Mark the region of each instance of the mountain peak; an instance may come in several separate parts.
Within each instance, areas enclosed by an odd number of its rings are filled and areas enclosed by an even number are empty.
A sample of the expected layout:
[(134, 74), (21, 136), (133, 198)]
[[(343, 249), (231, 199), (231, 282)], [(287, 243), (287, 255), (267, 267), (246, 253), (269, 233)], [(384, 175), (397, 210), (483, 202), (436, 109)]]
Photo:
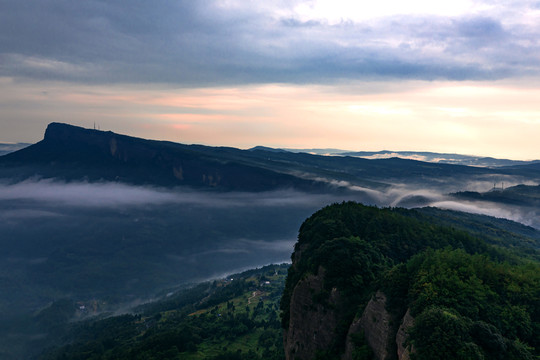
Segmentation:
[(99, 130), (85, 128), (69, 124), (56, 122), (51, 122), (47, 127), (44, 136), (45, 141), (71, 140), (82, 139), (79, 137), (84, 137), (91, 136), (94, 141), (98, 136), (106, 134), (114, 135), (115, 134), (107, 130), (107, 132)]
[(64, 123), (53, 122), (49, 124), (48, 125), (45, 132), (44, 139), (52, 139), (60, 137), (64, 135), (69, 132), (76, 131), (86, 130), (84, 128)]

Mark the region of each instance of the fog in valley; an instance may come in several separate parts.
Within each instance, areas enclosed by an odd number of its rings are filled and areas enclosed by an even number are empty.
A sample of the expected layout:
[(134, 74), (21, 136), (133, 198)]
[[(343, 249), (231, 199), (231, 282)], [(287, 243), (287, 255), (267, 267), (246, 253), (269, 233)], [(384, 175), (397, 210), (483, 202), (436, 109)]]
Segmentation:
[[(292, 190), (256, 193), (196, 191), (182, 188), (170, 189), (126, 185), (118, 183), (67, 183), (50, 180), (32, 180), (18, 183), (3, 183), (0, 187), (0, 227), (3, 252), (1, 258), (3, 284), (15, 286), (11, 291), (13, 300), (19, 303), (18, 296), (33, 291), (19, 282), (13, 285), (13, 272), (28, 284), (50, 288), (50, 299), (62, 294), (86, 297), (110, 295), (109, 290), (121, 289), (116, 300), (123, 296), (143, 296), (154, 291), (240, 269), (272, 263), (289, 261), (298, 229), (302, 222), (318, 209), (331, 203), (352, 200), (371, 205), (413, 207), (431, 206), (504, 218), (540, 228), (537, 209), (473, 201), (462, 201), (447, 194), (458, 189), (443, 185), (438, 188), (416, 188), (399, 183), (384, 190), (374, 190), (336, 182), (336, 186), (348, 188), (355, 191), (340, 194), (308, 194)], [(466, 189), (485, 190), (494, 184), (484, 181), (465, 184)], [(48, 298), (33, 298), (22, 303), (37, 307), (43, 305)]]
[[(0, 239), (3, 250), (0, 259), (0, 330), (10, 347), (19, 342), (23, 348), (30, 337), (39, 337), (39, 332), (28, 332), (27, 320), (58, 299), (68, 299), (80, 303), (96, 302), (100, 304), (98, 311), (115, 311), (162, 296), (187, 284), (223, 276), (239, 271), (272, 263), (289, 262), (300, 226), (305, 219), (320, 208), (333, 203), (351, 200), (382, 207), (391, 206), (415, 207), (432, 206), (505, 218), (540, 228), (537, 209), (460, 200), (447, 194), (460, 189), (444, 184), (422, 188), (413, 185), (395, 184), (381, 191), (355, 186), (343, 181), (328, 181), (337, 191), (324, 194), (309, 194), (294, 190), (285, 190), (257, 193), (200, 191), (184, 188), (171, 189), (111, 183), (64, 182), (55, 180), (32, 179), (21, 182), (4, 182), (0, 184)], [(494, 185), (484, 180), (464, 184), (466, 189), (487, 190)], [(505, 179), (510, 186), (511, 179)]]

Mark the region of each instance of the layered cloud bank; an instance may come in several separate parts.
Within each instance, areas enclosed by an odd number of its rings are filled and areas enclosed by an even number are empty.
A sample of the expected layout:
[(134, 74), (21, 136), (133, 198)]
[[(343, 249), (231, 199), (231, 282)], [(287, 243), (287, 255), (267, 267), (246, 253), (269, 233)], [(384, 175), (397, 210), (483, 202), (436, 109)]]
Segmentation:
[(457, 1), (445, 4), (416, 0), (405, 3), (385, 0), (376, 4), (347, 1), (277, 1), (269, 3), (237, 1), (167, 1), (156, 3), (137, 2), (128, 6), (122, 1), (94, 1), (78, 3), (5, 0), (0, 20), (0, 32), (7, 35), (0, 39), (2, 64), (0, 72), (4, 76), (104, 83), (138, 83), (145, 82), (171, 83), (181, 86), (257, 84), (264, 83), (326, 83), (340, 79), (385, 77), (401, 79), (451, 79), (455, 80), (490, 79), (538, 75), (538, 45), (540, 9), (536, 1), (521, 1), (508, 4), (489, 1)]

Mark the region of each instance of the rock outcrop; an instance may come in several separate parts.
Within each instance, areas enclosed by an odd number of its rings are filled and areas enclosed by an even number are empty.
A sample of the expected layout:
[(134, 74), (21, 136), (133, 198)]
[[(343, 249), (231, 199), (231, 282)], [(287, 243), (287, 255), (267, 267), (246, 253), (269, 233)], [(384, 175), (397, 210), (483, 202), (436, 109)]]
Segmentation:
[(410, 353), (414, 350), (409, 346), (405, 347), (405, 343), (407, 339), (407, 330), (414, 325), (414, 319), (410, 313), (410, 309), (408, 309), (402, 320), (400, 326), (396, 335), (396, 341), (398, 357), (399, 360), (410, 360)]
[(342, 360), (352, 360), (353, 358), (353, 354), (355, 350), (355, 345), (352, 339), (353, 335), (356, 334), (361, 334), (362, 337), (364, 335), (363, 330), (361, 326), (361, 318), (354, 320), (349, 329), (347, 336), (345, 351), (342, 357)]
[[(409, 360), (411, 351), (410, 347), (405, 347), (404, 344), (407, 339), (407, 329), (414, 325), (414, 319), (410, 314), (408, 309), (400, 324), (397, 334), (393, 324), (395, 320), (391, 313), (386, 309), (387, 301), (386, 295), (382, 292), (378, 291), (369, 302), (363, 312), (362, 316), (354, 321), (351, 325), (348, 332), (345, 352), (342, 357), (342, 360), (352, 360), (355, 348), (353, 340), (354, 334), (362, 334), (373, 352), (375, 360), (383, 360), (396, 359), (396, 355), (395, 351), (397, 348), (397, 360)], [(396, 347), (392, 346), (395, 341)]]
[(392, 316), (386, 309), (387, 298), (384, 293), (378, 291), (369, 302), (363, 312), (362, 316), (351, 324), (348, 334), (345, 353), (342, 360), (348, 360), (353, 359), (353, 354), (355, 346), (352, 341), (352, 334), (363, 333), (367, 343), (372, 350), (376, 359), (381, 360), (386, 360), (388, 357), (388, 351), (391, 338), (391, 328)]
[(386, 309), (387, 297), (380, 291), (375, 294), (366, 307), (360, 320), (360, 325), (364, 332), (368, 345), (370, 346), (378, 360), (384, 360), (388, 357), (389, 337), (391, 329), (391, 316)]
[(320, 267), (317, 275), (309, 275), (305, 278), (299, 281), (294, 290), (290, 304), (290, 315), (289, 326), (284, 335), (285, 355), (287, 360), (302, 359), (313, 359), (318, 351), (322, 349), (329, 349), (336, 340), (336, 329), (341, 319), (341, 315), (338, 309), (341, 302), (341, 297), (336, 288), (332, 289), (328, 298), (322, 303), (318, 298), (320, 294), (324, 291), (324, 270)]

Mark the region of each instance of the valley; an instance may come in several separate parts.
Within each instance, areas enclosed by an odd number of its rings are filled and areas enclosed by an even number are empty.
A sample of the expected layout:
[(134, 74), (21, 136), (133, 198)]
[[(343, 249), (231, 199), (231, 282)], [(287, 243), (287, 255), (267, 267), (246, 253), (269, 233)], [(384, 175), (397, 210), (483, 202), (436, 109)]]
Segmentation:
[[(146, 140), (108, 132), (54, 123), (49, 125), (43, 141), (0, 157), (0, 239), (3, 250), (0, 260), (0, 353), (4, 359), (30, 358), (59, 339), (55, 323), (41, 322), (42, 316), (59, 304), (79, 304), (75, 319), (132, 311), (138, 306), (177, 292), (188, 285), (269, 264), (289, 262), (303, 221), (324, 206), (351, 201), (386, 208), (416, 208), (415, 217), (466, 232), (497, 248), (510, 248), (518, 256), (538, 261), (540, 217), (535, 191), (540, 180), (540, 169), (535, 162), (493, 167), (476, 167), (396, 158), (366, 159), (348, 156), (326, 156), (261, 148), (247, 150)], [(490, 192), (493, 183), (506, 183), (505, 192)], [(64, 312), (58, 325), (74, 316)]]

